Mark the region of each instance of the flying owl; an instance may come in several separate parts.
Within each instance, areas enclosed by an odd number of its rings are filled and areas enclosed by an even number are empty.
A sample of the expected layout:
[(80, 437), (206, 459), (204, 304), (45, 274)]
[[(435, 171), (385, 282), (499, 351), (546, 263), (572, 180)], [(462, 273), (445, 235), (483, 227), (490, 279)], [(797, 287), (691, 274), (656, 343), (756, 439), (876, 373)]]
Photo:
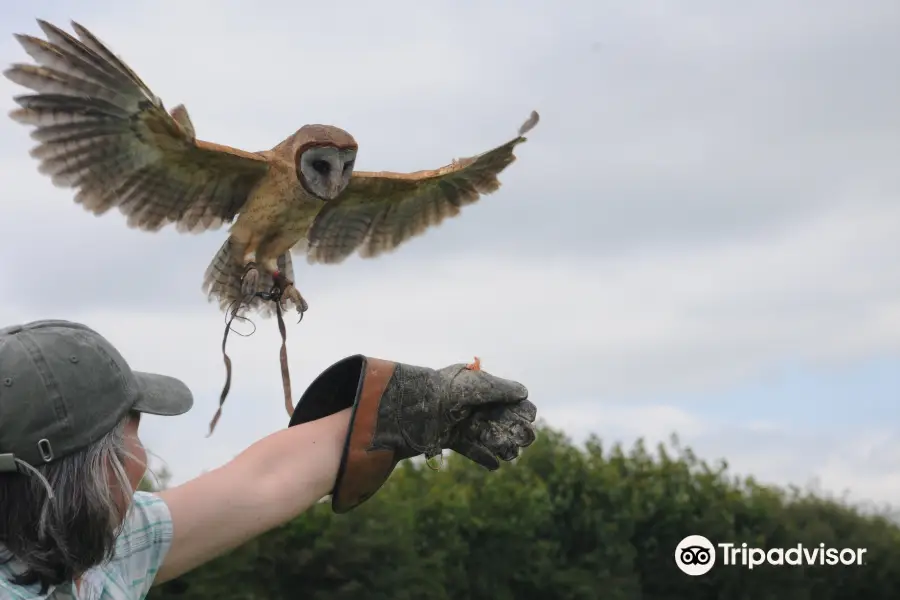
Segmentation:
[(30, 152), (55, 185), (77, 189), (75, 201), (97, 216), (117, 206), (130, 227), (152, 232), (174, 223), (178, 231), (203, 232), (230, 223), (229, 235), (207, 268), (201, 289), (224, 310), (239, 303), (265, 316), (270, 313), (268, 303), (253, 294), (279, 288), (284, 307), (305, 311), (309, 305), (295, 287), (291, 252), (305, 253), (308, 263), (338, 264), (356, 251), (363, 258), (377, 257), (461, 212), (461, 208), (500, 188), (499, 173), (515, 160), (514, 149), (540, 118), (534, 111), (514, 139), (480, 155), (457, 160), (441, 168), (410, 173), (355, 171), (358, 145), (352, 134), (332, 125), (305, 125), (270, 150), (249, 152), (197, 139), (186, 109), (181, 104), (169, 112), (147, 85), (87, 29), (73, 22), (76, 38), (48, 22), (37, 20), (48, 41), (25, 34), (15, 37), (37, 64), (14, 64), (5, 73), (6, 78), (37, 93), (14, 98), (20, 107), (9, 114), (17, 122), (34, 127), (31, 135), (39, 144)]

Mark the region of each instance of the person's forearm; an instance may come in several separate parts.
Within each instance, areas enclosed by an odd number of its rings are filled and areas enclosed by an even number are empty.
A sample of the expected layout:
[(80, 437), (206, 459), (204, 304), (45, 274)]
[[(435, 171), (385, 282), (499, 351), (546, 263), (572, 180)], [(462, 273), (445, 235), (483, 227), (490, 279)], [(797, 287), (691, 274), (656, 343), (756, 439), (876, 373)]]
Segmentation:
[(255, 443), (225, 465), (184, 484), (164, 491), (159, 494), (166, 502), (172, 515), (174, 535), (172, 544), (162, 569), (156, 579), (157, 584), (182, 574), (293, 518), (330, 493), (334, 484), (349, 424), (349, 409), (324, 418), (276, 432)]
[(335, 414), (315, 421), (276, 432), (255, 443), (231, 461), (227, 468), (233, 470), (232, 477), (246, 481), (252, 481), (258, 492), (265, 500), (266, 509), (273, 526), (281, 523), (301, 513), (330, 492), (334, 484), (349, 424), (350, 409), (346, 409)]

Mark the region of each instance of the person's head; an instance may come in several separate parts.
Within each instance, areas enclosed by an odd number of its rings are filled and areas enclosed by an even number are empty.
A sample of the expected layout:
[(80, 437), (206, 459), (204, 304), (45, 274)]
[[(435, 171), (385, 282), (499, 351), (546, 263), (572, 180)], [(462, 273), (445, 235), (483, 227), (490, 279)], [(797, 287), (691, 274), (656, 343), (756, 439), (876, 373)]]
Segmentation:
[(188, 411), (194, 402), (190, 391), (181, 381), (165, 376), (134, 371), (107, 340), (85, 325), (64, 321), (40, 321), (0, 330), (0, 560), (13, 560), (22, 569), (15, 583), (25, 585), (40, 584), (43, 591), (74, 578), (112, 556), (115, 541), (131, 503), (133, 493), (146, 471), (147, 457), (138, 435), (141, 414), (174, 415)]

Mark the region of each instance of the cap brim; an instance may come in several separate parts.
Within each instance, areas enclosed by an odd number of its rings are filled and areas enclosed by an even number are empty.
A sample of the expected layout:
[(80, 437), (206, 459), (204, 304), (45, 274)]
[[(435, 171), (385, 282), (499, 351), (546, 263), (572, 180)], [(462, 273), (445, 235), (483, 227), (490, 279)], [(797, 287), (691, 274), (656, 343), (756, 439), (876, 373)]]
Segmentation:
[(179, 415), (187, 412), (193, 406), (193, 396), (189, 388), (181, 381), (172, 377), (157, 374), (134, 371), (134, 375), (140, 388), (138, 398), (132, 409), (142, 413), (167, 416)]

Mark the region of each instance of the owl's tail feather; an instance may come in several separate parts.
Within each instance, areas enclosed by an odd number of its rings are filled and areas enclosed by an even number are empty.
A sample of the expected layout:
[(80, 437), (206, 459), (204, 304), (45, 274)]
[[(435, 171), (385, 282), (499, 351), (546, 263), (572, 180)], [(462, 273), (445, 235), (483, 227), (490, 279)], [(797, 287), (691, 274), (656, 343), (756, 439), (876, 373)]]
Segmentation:
[[(243, 250), (238, 243), (229, 237), (216, 253), (206, 270), (202, 288), (211, 303), (215, 300), (223, 312), (229, 313), (239, 305), (238, 315), (245, 315), (249, 310), (264, 318), (272, 317), (275, 313), (273, 303), (256, 296), (245, 298), (242, 291), (242, 279), (246, 268), (242, 262)], [(287, 252), (278, 259), (279, 269), (290, 281), (294, 281), (291, 253)], [(272, 275), (261, 268), (256, 292), (269, 292), (275, 284)], [(290, 308), (285, 300), (282, 304), (286, 309)]]

